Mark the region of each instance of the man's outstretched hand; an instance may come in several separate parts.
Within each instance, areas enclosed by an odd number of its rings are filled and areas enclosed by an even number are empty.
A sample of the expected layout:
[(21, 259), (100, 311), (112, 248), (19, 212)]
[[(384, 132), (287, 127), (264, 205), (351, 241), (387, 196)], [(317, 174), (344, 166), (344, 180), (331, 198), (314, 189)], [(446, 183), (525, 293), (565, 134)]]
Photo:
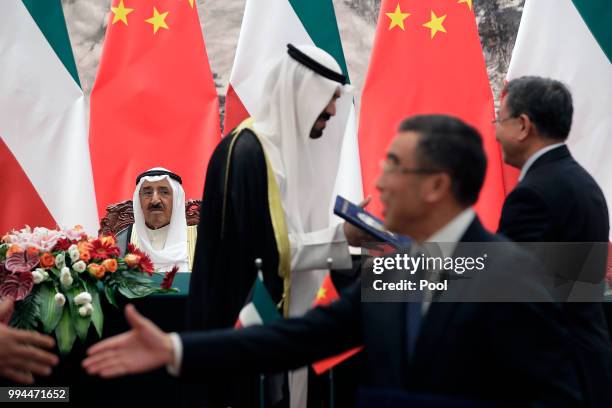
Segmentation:
[(174, 354), (173, 345), (169, 334), (162, 331), (154, 323), (137, 312), (133, 305), (127, 305), (125, 309), (125, 316), (132, 330), (99, 342), (88, 349), (88, 357), (82, 362), (83, 366), (90, 375), (98, 375), (104, 378), (111, 378), (138, 373), (148, 372), (174, 362)]
[(58, 363), (58, 356), (42, 349), (52, 349), (55, 344), (53, 338), (35, 332), (8, 327), (5, 323), (9, 320), (13, 310), (13, 299), (5, 299), (0, 304), (0, 376), (19, 383), (31, 384), (34, 383), (34, 375), (50, 375), (52, 367)]

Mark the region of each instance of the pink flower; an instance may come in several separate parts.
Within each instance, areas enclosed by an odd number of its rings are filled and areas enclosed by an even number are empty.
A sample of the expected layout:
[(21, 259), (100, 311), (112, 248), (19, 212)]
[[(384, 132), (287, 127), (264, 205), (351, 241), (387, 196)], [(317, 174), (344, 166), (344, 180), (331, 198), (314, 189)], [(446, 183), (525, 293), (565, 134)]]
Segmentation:
[(77, 225), (71, 229), (64, 231), (65, 234), (68, 239), (72, 241), (79, 241), (83, 239), (87, 239), (87, 235), (83, 229), (82, 225)]
[(9, 234), (7, 239), (13, 244), (17, 244), (23, 248), (32, 247), (44, 252), (48, 252), (52, 250), (60, 238), (65, 238), (65, 235), (60, 231), (46, 229), (48, 228), (37, 227), (33, 230), (28, 226), (19, 231), (14, 231), (10, 234)]
[(28, 271), (27, 272), (8, 274), (0, 286), (0, 297), (6, 297), (11, 298), (16, 301), (22, 300), (29, 295), (34, 285), (32, 273)]
[(40, 260), (40, 257), (37, 250), (36, 252), (28, 250), (29, 251), (14, 253), (7, 258), (5, 262), (5, 266), (7, 270), (18, 273), (22, 273), (31, 271), (34, 267), (38, 265)]

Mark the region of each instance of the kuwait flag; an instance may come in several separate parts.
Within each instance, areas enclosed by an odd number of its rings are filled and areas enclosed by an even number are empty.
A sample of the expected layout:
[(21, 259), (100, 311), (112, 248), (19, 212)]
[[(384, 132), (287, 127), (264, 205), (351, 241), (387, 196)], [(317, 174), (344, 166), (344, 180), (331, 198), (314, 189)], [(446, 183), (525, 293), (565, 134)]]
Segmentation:
[(592, 174), (604, 191), (608, 204), (612, 203), (612, 33), (612, 2), (608, 0), (527, 0), (524, 10), (508, 74), (508, 80), (529, 74), (548, 77), (563, 81), (573, 94), (574, 110), (573, 122), (568, 141), (569, 148), (576, 159)]
[(98, 224), (85, 120), (84, 100), (70, 44), (60, 0), (3, 0), (0, 21), (0, 164), (2, 170), (2, 186), (3, 196), (0, 202), (0, 235), (14, 228), (20, 228), (24, 225), (54, 227), (72, 227), (80, 223), (90, 235), (97, 232)]
[(90, 132), (91, 157), (99, 212), (104, 215), (106, 206), (132, 197), (136, 175), (148, 169), (160, 165), (182, 176), (186, 198), (201, 198), (206, 168), (210, 155), (220, 139), (218, 100), (207, 56), (203, 37), (194, 0), (112, 0), (107, 31), (101, 61), (91, 97)]
[[(334, 11), (332, 0), (247, 0), (234, 63), (226, 98), (226, 114), (223, 132), (228, 133), (250, 115), (263, 99), (262, 91), (266, 76), (272, 64), (278, 61), (287, 51), (287, 44), (302, 45), (308, 44), (317, 46), (332, 55), (341, 67), (345, 76), (349, 78)], [(351, 98), (341, 98), (337, 104), (337, 115), (328, 123), (323, 138), (343, 138), (343, 142), (338, 173), (336, 181), (336, 193), (356, 202), (360, 201), (363, 195), (356, 132), (356, 122), (353, 102)], [(330, 217), (335, 217), (331, 208), (335, 199), (335, 195), (330, 203)]]
[[(475, 19), (472, 0), (382, 0), (376, 35), (363, 93), (359, 127), (359, 145), (364, 182), (364, 194), (375, 196), (375, 183), (380, 171), (378, 162), (385, 157), (387, 148), (397, 131), (399, 123), (406, 117), (419, 114), (447, 114), (459, 117), (480, 131), (488, 161), (486, 178), (476, 209), (486, 228), (496, 230), (505, 194), (501, 152), (494, 135), (494, 104)], [(381, 203), (376, 198), (368, 209), (380, 215)]]
[[(334, 285), (330, 274), (328, 274), (322, 284), (313, 303), (313, 307), (323, 306), (324, 307), (339, 299), (339, 295)], [(338, 355), (327, 358), (314, 363), (312, 365), (313, 370), (319, 375), (346, 360), (363, 349), (363, 345), (346, 351)]]
[(282, 318), (275, 305), (270, 295), (265, 287), (261, 273), (259, 273), (255, 281), (244, 307), (241, 310), (235, 325), (236, 329), (256, 325), (263, 325)]

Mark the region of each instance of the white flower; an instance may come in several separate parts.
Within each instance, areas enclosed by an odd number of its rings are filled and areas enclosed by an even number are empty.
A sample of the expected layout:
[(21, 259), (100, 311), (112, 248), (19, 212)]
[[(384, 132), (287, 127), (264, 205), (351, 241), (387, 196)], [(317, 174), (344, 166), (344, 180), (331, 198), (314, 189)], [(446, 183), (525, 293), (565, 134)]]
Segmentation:
[(72, 263), (74, 263), (78, 261), (80, 257), (80, 253), (76, 245), (75, 246), (74, 244), (69, 247), (68, 252), (70, 258)]
[(65, 267), (65, 254), (64, 252), (60, 252), (56, 257), (55, 260), (55, 264), (58, 269), (63, 269), (61, 268)]
[(78, 305), (84, 305), (88, 304), (92, 302), (92, 297), (90, 293), (86, 292), (81, 292), (81, 293), (77, 295), (74, 299), (75, 304)]
[(39, 271), (41, 270), (37, 269), (36, 270), (32, 272), (33, 283), (36, 284), (40, 284), (44, 279), (44, 275)]
[(72, 268), (75, 272), (80, 273), (84, 272), (86, 269), (86, 265), (84, 261), (78, 261), (72, 265)]
[(60, 281), (64, 286), (68, 287), (72, 285), (73, 281), (73, 279), (68, 269), (66, 268), (67, 269), (62, 269), (62, 271), (60, 275)]
[(61, 268), (60, 273), (61, 274), (70, 274), (70, 269), (67, 267), (65, 266)]
[(55, 301), (58, 307), (63, 307), (66, 301), (66, 299), (64, 295), (60, 293), (57, 293), (55, 296)]
[(91, 315), (93, 311), (93, 306), (90, 304), (92, 303), (88, 303), (82, 306), (78, 309), (79, 313), (80, 316), (83, 317), (91, 316)]
[(34, 283), (40, 283), (40, 282), (36, 282), (36, 278), (34, 274), (36, 272), (37, 272), (42, 276), (42, 280), (41, 282), (44, 281), (48, 280), (49, 276), (48, 272), (45, 269), (41, 268), (36, 268), (36, 270), (32, 272), (34, 280)]

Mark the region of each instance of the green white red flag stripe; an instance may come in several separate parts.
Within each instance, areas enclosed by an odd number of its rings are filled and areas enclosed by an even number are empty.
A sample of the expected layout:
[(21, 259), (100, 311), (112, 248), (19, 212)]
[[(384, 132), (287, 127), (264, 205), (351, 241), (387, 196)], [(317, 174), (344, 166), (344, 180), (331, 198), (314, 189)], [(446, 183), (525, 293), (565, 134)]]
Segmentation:
[(23, 225), (55, 227), (71, 227), (80, 223), (91, 234), (98, 232), (98, 223), (87, 135), (84, 96), (79, 82), (60, 0), (4, 0), (0, 20), (0, 164), (3, 170), (2, 189), (5, 195), (0, 203), (0, 234)]
[(612, 35), (610, 28), (612, 20), (612, 3), (608, 0), (527, 0), (524, 9), (507, 77), (511, 79), (526, 75), (535, 75), (554, 78), (565, 83), (572, 93), (574, 106), (573, 122), (568, 141), (569, 148), (576, 159), (591, 173), (603, 190), (608, 204), (612, 203)]

